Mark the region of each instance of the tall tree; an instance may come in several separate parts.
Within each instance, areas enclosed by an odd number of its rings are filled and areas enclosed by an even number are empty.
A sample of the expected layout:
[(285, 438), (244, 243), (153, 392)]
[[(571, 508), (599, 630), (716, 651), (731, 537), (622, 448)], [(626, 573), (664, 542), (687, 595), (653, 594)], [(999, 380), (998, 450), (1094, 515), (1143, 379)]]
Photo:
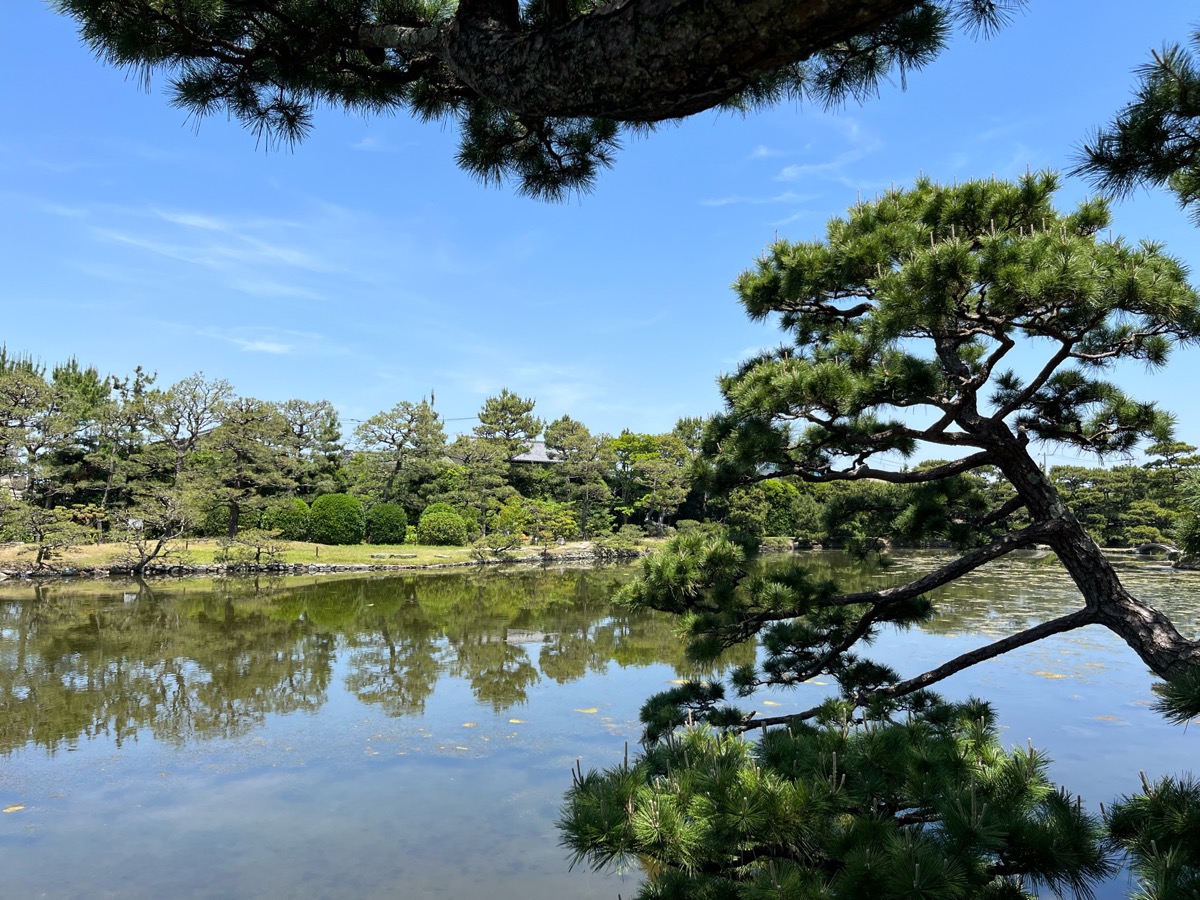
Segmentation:
[(201, 372), (180, 381), (164, 391), (154, 389), (146, 397), (148, 416), (147, 430), (171, 452), (172, 483), (178, 483), (188, 454), (194, 451), (200, 439), (220, 422), (218, 412), (223, 404), (234, 396), (232, 386), (224, 379), (206, 380)]
[(245, 397), (222, 401), (214, 408), (213, 415), (221, 423), (202, 438), (203, 466), (194, 471), (196, 482), (203, 478), (212, 486), (204, 493), (227, 509), (227, 536), (231, 539), (237, 536), (243, 511), (248, 505), (270, 494), (289, 491), (296, 485), (286, 462), (294, 434), (276, 404)]
[(477, 522), (483, 535), (487, 535), (492, 517), (498, 512), (506, 499), (516, 495), (516, 491), (507, 482), (509, 454), (505, 445), (499, 441), (461, 435), (447, 448), (446, 455), (456, 464), (439, 478), (433, 499), (448, 503), (461, 510), (469, 510), (473, 519)]
[(660, 536), (664, 531), (667, 518), (673, 515), (687, 497), (691, 482), (687, 467), (691, 457), (683, 440), (672, 434), (663, 434), (656, 437), (653, 452), (646, 454), (635, 460), (633, 467), (642, 488), (641, 494), (635, 502), (635, 508), (643, 513), (645, 526), (654, 528)]
[(523, 398), (504, 387), (500, 394), (486, 399), (478, 415), (479, 424), (472, 430), (479, 439), (498, 441), (511, 458), (527, 450), (531, 442), (542, 432), (543, 421), (532, 414), (537, 402), (531, 398)]
[(165, 5), (157, 0), (55, 0), (56, 8), (79, 21), (82, 37), (105, 61), (147, 74), (162, 70), (170, 75), (174, 103), (200, 116), (223, 110), (269, 139), (297, 140), (310, 128), (312, 106), (324, 102), (373, 113), (407, 107), (422, 119), (455, 119), (461, 127), (460, 165), (488, 182), (512, 175), (524, 192), (547, 197), (590, 184), (599, 168), (610, 164), (624, 129), (682, 117), (719, 106), (742, 108), (808, 96), (822, 103), (869, 95), (881, 78), (923, 67), (943, 48), (955, 23), (976, 31), (996, 28), (1022, 0), (861, 0), (851, 6), (830, 0), (625, 0), (613, 4), (587, 0), (464, 0), (458, 3), (384, 0), (224, 0), (177, 0)]
[(337, 412), (328, 400), (310, 401), (291, 399), (278, 405), (279, 411), (284, 418), (290, 434), (287, 444), (288, 464), (298, 492), (309, 496), (317, 494), (338, 492), (343, 485), (342, 462), (343, 447), (340, 421)]
[(605, 436), (593, 436), (585, 425), (565, 415), (545, 427), (545, 443), (560, 462), (555, 465), (553, 473), (565, 483), (564, 499), (575, 502), (579, 520), (579, 530), (585, 539), (608, 529), (611, 519), (607, 507), (613, 495), (604, 478), (615, 465)]
[(114, 499), (127, 500), (130, 482), (134, 480), (140, 468), (134, 462), (135, 456), (144, 446), (148, 412), (146, 404), (146, 396), (155, 379), (155, 375), (148, 375), (139, 367), (127, 378), (112, 377), (112, 391), (105, 403), (97, 410), (95, 426), (98, 439), (90, 460), (104, 483), (95, 502), (103, 513)]
[(666, 518), (674, 513), (686, 498), (691, 483), (687, 468), (691, 456), (684, 440), (673, 433), (659, 435), (637, 434), (627, 430), (608, 441), (607, 448), (616, 464), (612, 474), (618, 504), (615, 508), (627, 523), (632, 514), (641, 512), (645, 526), (654, 526), (661, 532)]
[[(904, 585), (846, 593), (798, 569), (753, 573), (742, 548), (699, 531), (676, 539), (626, 592), (632, 604), (685, 614), (692, 658), (709, 662), (726, 648), (762, 635), (764, 660), (734, 670), (730, 680), (740, 695), (823, 676), (838, 685), (837, 696), (811, 710), (769, 717), (725, 705), (721, 682), (692, 682), (650, 700), (642, 711), (651, 747), (635, 764), (578, 777), (564, 816), (565, 840), (579, 855), (600, 863), (621, 855), (641, 855), (661, 873), (643, 896), (1023, 896), (1027, 878), (1083, 894), (1106, 870), (1098, 825), (1067, 794), (1054, 795), (1034, 752), (1008, 757), (998, 747), (992, 714), (983, 704), (947, 705), (927, 689), (965, 668), (1059, 633), (1097, 624), (1116, 632), (1163, 682), (1160, 709), (1179, 723), (1200, 715), (1200, 640), (1185, 638), (1164, 613), (1132, 595), (1030, 452), (1041, 441), (1099, 454), (1127, 451), (1143, 438), (1166, 439), (1171, 418), (1099, 376), (1122, 360), (1161, 367), (1174, 345), (1200, 340), (1200, 296), (1188, 286), (1184, 268), (1157, 245), (1100, 238), (1110, 219), (1103, 200), (1086, 201), (1067, 214), (1052, 207), (1057, 177), (1031, 173), (1017, 182), (975, 181), (948, 187), (923, 179), (909, 190), (892, 190), (830, 222), (823, 242), (776, 242), (737, 283), (738, 296), (752, 318), (777, 317), (789, 341), (720, 379), (725, 405), (704, 438), (715, 482), (725, 487), (785, 477), (818, 483), (875, 481), (908, 487), (907, 509), (895, 517), (911, 534), (937, 532), (957, 539), (964, 552)], [(1079, 609), (1020, 630), (908, 678), (859, 654), (885, 623), (909, 624), (938, 614), (932, 590), (1032, 542), (1050, 546), (1081, 592)], [(991, 508), (947, 510), (965, 475), (990, 465), (1012, 485), (1012, 497)], [(882, 453), (912, 454), (918, 447), (954, 449), (959, 458), (899, 472), (876, 464)], [(693, 720), (716, 726), (729, 736), (699, 730), (670, 736)], [(763, 736), (754, 746), (736, 735), (753, 730)]]
[(376, 414), (355, 427), (355, 437), (360, 447), (372, 455), (367, 468), (370, 474), (370, 493), (377, 493), (380, 503), (397, 499), (411, 507), (415, 486), (433, 478), (439, 470), (446, 445), (446, 436), (441, 419), (427, 400), (415, 404), (407, 401), (399, 402), (390, 410)]

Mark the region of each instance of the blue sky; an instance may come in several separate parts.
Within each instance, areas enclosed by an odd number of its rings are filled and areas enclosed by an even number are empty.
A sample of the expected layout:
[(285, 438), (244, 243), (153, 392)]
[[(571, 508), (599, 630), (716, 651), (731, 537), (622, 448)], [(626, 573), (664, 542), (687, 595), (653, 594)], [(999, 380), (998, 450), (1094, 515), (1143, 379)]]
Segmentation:
[[(311, 137), (293, 151), (265, 151), (238, 125), (216, 117), (196, 126), (165, 100), (161, 79), (145, 92), (132, 76), (96, 62), (65, 20), (35, 0), (8, 0), (0, 33), (0, 184), (3, 312), (0, 341), (52, 364), (71, 356), (118, 375), (140, 364), (167, 385), (197, 371), (228, 379), (240, 394), (267, 399), (330, 399), (348, 425), (404, 400), (418, 400), (432, 390), (451, 430), (467, 429), (484, 398), (505, 387), (534, 398), (547, 420), (567, 413), (598, 431), (665, 431), (681, 416), (708, 414), (719, 404), (714, 378), (753, 350), (777, 342), (771, 329), (746, 321), (728, 286), (774, 236), (810, 239), (858, 197), (927, 173), (944, 181), (1069, 166), (1079, 142), (1129, 99), (1134, 69), (1167, 40), (1181, 39), (1200, 21), (1194, 3), (1155, 0), (1132, 11), (1128, 2), (1033, 0), (1011, 25), (987, 42), (961, 37), (934, 64), (864, 105), (831, 111), (788, 104), (750, 117), (704, 114), (629, 143), (593, 193), (553, 206), (479, 184), (454, 166), (454, 129), (420, 124), (404, 115), (370, 118), (324, 110)], [(1200, 274), (1200, 236), (1167, 196), (1146, 193), (1115, 207), (1117, 232), (1159, 240)], [(1120, 372), (1121, 383), (1178, 414), (1180, 438), (1200, 445), (1200, 405), (1195, 402), (1200, 349), (1178, 353), (1168, 370), (1149, 379), (1136, 367)], [(1064, 205), (1087, 194), (1086, 185), (1068, 180), (1059, 200)]]

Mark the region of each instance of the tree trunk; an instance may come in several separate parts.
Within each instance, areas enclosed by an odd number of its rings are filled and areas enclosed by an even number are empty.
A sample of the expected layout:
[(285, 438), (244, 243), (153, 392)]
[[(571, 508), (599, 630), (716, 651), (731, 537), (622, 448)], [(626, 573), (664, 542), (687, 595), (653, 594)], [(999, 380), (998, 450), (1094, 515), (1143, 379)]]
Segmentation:
[(1011, 437), (996, 453), (998, 465), (1013, 484), (1034, 520), (1049, 523), (1053, 528), (1045, 541), (1055, 552), (1081, 593), (1090, 622), (1104, 626), (1122, 638), (1155, 674), (1166, 678), (1200, 664), (1200, 642), (1186, 639), (1163, 613), (1133, 596), (1122, 584), (1112, 564), (1064, 502), (1053, 485), (1018, 441)]

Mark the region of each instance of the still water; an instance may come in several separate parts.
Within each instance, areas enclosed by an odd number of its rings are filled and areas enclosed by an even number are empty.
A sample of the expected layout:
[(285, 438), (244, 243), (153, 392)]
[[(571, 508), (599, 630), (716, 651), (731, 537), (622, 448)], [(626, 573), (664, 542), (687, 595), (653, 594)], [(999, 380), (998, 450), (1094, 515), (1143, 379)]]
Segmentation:
[[(612, 765), (638, 740), (637, 710), (645, 696), (693, 673), (666, 617), (623, 610), (610, 600), (631, 569), (595, 569), (138, 583), (0, 583), (0, 896), (63, 898), (356, 898), (361, 897), (614, 898), (635, 893), (639, 874), (569, 871), (553, 825), (576, 758), (585, 768)], [(1055, 757), (1054, 776), (1094, 804), (1137, 789), (1139, 768), (1150, 776), (1189, 769), (1200, 756), (1200, 731), (1167, 726), (1150, 711), (1152, 679), (1128, 649), (1104, 630), (1087, 628), (988, 663), (939, 686), (951, 698), (976, 694), (994, 700), (1012, 745), (1032, 740)], [(886, 635), (871, 654), (909, 676), (991, 639), (1067, 611), (1078, 599), (1053, 559), (1009, 560), (939, 593), (941, 616), (925, 630)], [(1130, 566), (1122, 577), (1143, 596), (1169, 609), (1185, 634), (1200, 631), (1200, 577), (1153, 565)], [(927, 569), (937, 557), (900, 554), (888, 569), (863, 567), (828, 552), (795, 559), (855, 586), (892, 583)], [(797, 691), (763, 693), (746, 704), (770, 715), (808, 708), (830, 687), (812, 683)], [(1124, 881), (1103, 890), (1103, 897), (1124, 896)]]

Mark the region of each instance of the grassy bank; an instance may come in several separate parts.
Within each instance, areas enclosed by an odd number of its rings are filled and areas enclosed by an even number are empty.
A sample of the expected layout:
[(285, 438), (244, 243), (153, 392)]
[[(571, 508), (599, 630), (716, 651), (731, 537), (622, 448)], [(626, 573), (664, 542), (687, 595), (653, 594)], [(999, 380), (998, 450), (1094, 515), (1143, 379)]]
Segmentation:
[[(416, 545), (320, 545), (304, 542), (278, 542), (283, 549), (272, 561), (290, 565), (374, 565), (428, 567), (476, 562), (472, 548)], [(111, 543), (100, 545), (84, 545), (57, 552), (48, 564), (53, 570), (68, 569), (91, 570), (119, 566), (127, 559), (129, 551), (123, 543)], [(196, 539), (178, 542), (178, 551), (165, 561), (169, 565), (208, 566), (219, 564), (223, 547), (217, 539)], [(31, 571), (36, 554), (35, 546), (19, 543), (0, 544), (0, 570), (11, 573)], [(591, 545), (587, 542), (573, 542), (551, 548), (547, 554), (551, 559), (577, 557), (588, 552)], [(534, 561), (543, 559), (542, 548), (523, 546), (509, 552), (514, 561)]]

